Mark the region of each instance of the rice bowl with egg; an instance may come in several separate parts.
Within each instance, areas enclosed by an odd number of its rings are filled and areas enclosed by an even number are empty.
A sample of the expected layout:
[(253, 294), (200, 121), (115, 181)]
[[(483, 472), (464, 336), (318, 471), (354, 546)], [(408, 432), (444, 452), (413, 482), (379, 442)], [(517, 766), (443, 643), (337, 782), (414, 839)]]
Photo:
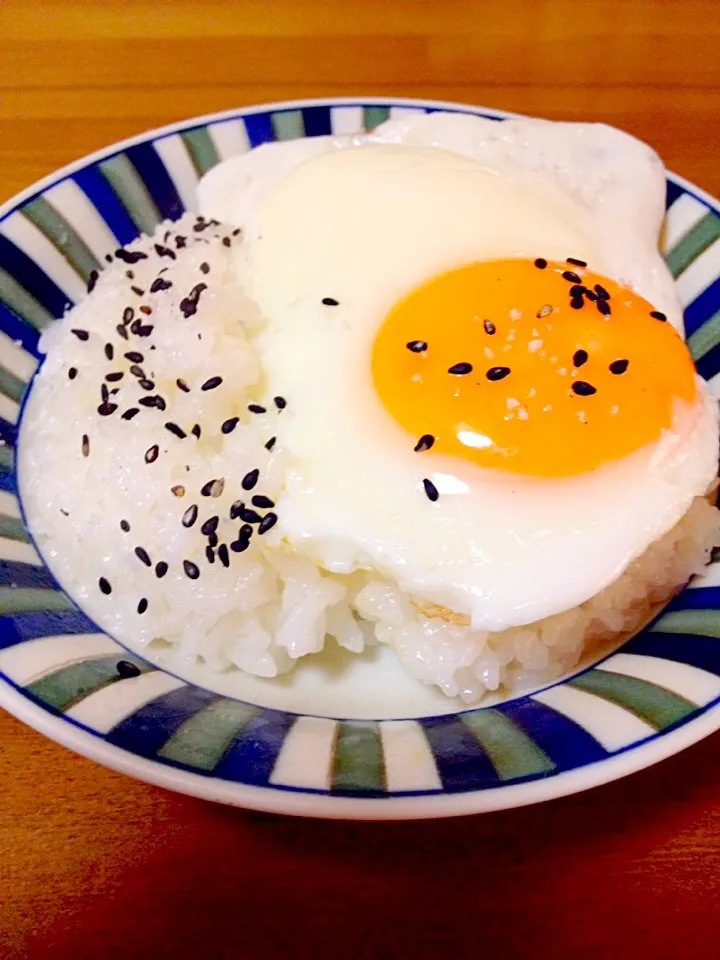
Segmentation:
[[(545, 616), (524, 618), (515, 611), (504, 629), (497, 609), (485, 620), (458, 601), (458, 593), (422, 584), (413, 592), (386, 556), (347, 557), (347, 551), (324, 552), (327, 536), (308, 537), (307, 515), (282, 507), (290, 483), (298, 494), (303, 482), (295, 466), (299, 390), (284, 390), (300, 367), (266, 348), (266, 317), (275, 315), (277, 303), (259, 307), (247, 274), (236, 267), (245, 245), (234, 214), (227, 229), (207, 219), (162, 225), (155, 237), (134, 243), (103, 272), (89, 298), (44, 336), (42, 348), (48, 355), (28, 401), (22, 426), (20, 474), (26, 516), (39, 548), (64, 587), (110, 633), (152, 656), (153, 644), (171, 644), (190, 660), (201, 659), (216, 670), (238, 669), (270, 678), (291, 668), (297, 660), (335, 641), (356, 654), (368, 644), (389, 643), (411, 675), (471, 704), (487, 690), (547, 682), (574, 667), (586, 644), (633, 632), (701, 567), (720, 538), (717, 512), (703, 497), (714, 475), (717, 424), (714, 403), (703, 401), (695, 445), (708, 453), (688, 488), (675, 498), (675, 515), (662, 510), (661, 526), (619, 561), (611, 556), (594, 592), (578, 582), (575, 595)], [(640, 291), (672, 314), (667, 278), (653, 266), (655, 287)], [(313, 302), (333, 312), (348, 301), (334, 290)], [(255, 258), (251, 280), (260, 286), (271, 262)], [(72, 463), (72, 483), (57, 482)], [(325, 404), (338, 394), (331, 390), (316, 400)], [(517, 592), (524, 579), (518, 569), (512, 584)], [(418, 509), (427, 505), (420, 491)]]

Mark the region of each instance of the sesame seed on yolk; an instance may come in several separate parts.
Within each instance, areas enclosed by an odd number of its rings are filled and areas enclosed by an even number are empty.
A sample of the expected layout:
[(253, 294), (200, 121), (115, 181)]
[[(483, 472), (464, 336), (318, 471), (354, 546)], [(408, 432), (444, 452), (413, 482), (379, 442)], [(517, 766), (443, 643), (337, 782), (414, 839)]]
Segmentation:
[[(517, 259), (476, 263), (439, 276), (409, 294), (392, 308), (378, 333), (373, 347), (372, 370), (376, 392), (389, 414), (411, 435), (410, 452), (420, 435), (434, 437), (433, 453), (457, 456), (482, 466), (530, 476), (559, 477), (583, 473), (617, 460), (660, 438), (662, 430), (672, 427), (676, 400), (694, 402), (697, 390), (694, 367), (685, 343), (672, 326), (652, 316), (653, 306), (638, 295), (585, 268), (572, 266), (572, 282), (565, 277), (569, 264), (551, 261), (541, 270), (533, 261)], [(585, 296), (581, 308), (576, 307), (577, 292), (569, 293), (577, 275), (589, 294), (598, 289), (610, 297)], [(472, 373), (460, 377), (448, 372), (459, 364), (471, 365)], [(407, 349), (408, 342), (427, 342), (427, 349), (419, 354)], [(588, 354), (579, 370), (573, 361)]]

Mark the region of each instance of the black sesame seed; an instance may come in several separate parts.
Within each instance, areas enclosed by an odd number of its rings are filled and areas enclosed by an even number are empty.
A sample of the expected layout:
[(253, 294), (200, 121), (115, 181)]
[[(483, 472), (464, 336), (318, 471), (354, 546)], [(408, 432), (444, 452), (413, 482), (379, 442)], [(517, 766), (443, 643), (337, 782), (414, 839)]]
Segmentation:
[(190, 392), (190, 388), (187, 384), (182, 378), (177, 378), (176, 383), (177, 387), (184, 392), (188, 393)]
[(581, 284), (581, 277), (576, 273), (572, 271), (564, 271), (562, 274), (563, 279), (574, 284)]
[(605, 300), (599, 298), (596, 303), (596, 307), (601, 314), (606, 316), (611, 314), (611, 308), (609, 303)]
[(181, 235), (177, 235), (175, 238), (176, 249), (181, 249), (185, 248), (187, 243), (187, 238)]
[(136, 351), (129, 351), (124, 354), (125, 358), (134, 364), (138, 364), (144, 362), (144, 355)]
[(103, 594), (107, 595), (111, 594), (112, 590), (111, 585), (107, 579), (101, 576), (98, 581), (99, 588)]
[(74, 380), (77, 376), (78, 372), (77, 368), (74, 367), (70, 367), (68, 371), (68, 376), (70, 380)]
[(439, 497), (439, 493), (437, 489), (430, 479), (425, 478), (423, 481), (423, 485), (426, 496), (433, 502), (437, 501)]
[(339, 305), (339, 301), (333, 298), (329, 297), (325, 297), (321, 300), (323, 305), (331, 306), (335, 306)]
[(88, 458), (90, 450), (90, 445), (89, 438), (87, 434), (83, 434), (81, 447), (83, 456)]
[(139, 408), (135, 407), (132, 407), (122, 413), (121, 418), (127, 421), (131, 420), (139, 412)]
[(134, 315), (134, 311), (132, 307), (126, 307), (123, 313), (123, 321), (124, 325), (130, 324), (133, 319)]
[(239, 417), (232, 417), (222, 423), (221, 430), (223, 434), (229, 434), (233, 432), (239, 421)]
[(132, 292), (136, 294), (138, 296), (143, 296), (145, 292), (144, 289), (143, 289), (138, 286), (134, 286), (134, 284), (131, 288)]
[(189, 528), (193, 526), (197, 519), (198, 513), (198, 506), (194, 504), (186, 510), (182, 518), (182, 525), (187, 528)]
[(184, 439), (188, 436), (178, 425), (172, 422), (166, 422), (164, 426), (172, 434), (180, 439)]
[(137, 335), (144, 338), (150, 336), (154, 329), (154, 325), (140, 325), (137, 331)]
[(424, 452), (432, 448), (436, 439), (431, 434), (423, 434), (420, 438), (414, 448), (414, 452)]
[(199, 439), (201, 435), (201, 428), (199, 424), (195, 424), (192, 429), (191, 432), (193, 436), (197, 439)]
[(201, 531), (204, 536), (208, 536), (211, 534), (216, 532), (219, 522), (219, 516), (215, 515), (204, 522), (201, 527)]
[(109, 361), (112, 361), (114, 356), (114, 348), (112, 343), (106, 343), (104, 349), (105, 355)]
[(143, 259), (147, 259), (147, 255), (143, 252), (137, 251), (130, 252), (121, 248), (115, 251), (115, 256), (124, 262), (129, 264), (133, 264)]
[(580, 284), (573, 284), (569, 289), (569, 293), (571, 297), (577, 297), (581, 296), (585, 293), (587, 289), (584, 285)]
[(594, 286), (594, 290), (600, 299), (605, 300), (612, 299), (609, 293), (601, 284), (597, 283)]
[(120, 528), (125, 532), (129, 532), (131, 528), (129, 522), (124, 519), (120, 521)]
[(152, 283), (150, 287), (150, 292), (153, 293), (166, 290), (172, 287), (172, 281), (167, 280), (161, 277), (157, 277)]
[(201, 388), (202, 391), (209, 391), (214, 389), (223, 383), (222, 377), (218, 376), (214, 376), (205, 381), (202, 385)]
[(485, 332), (489, 335), (493, 335), (497, 332), (494, 323), (488, 319), (483, 320), (483, 325)]
[(243, 552), (248, 549), (250, 543), (249, 539), (245, 538), (239, 538), (230, 544), (230, 549), (234, 552), (239, 553)]
[(188, 560), (183, 560), (183, 566), (185, 574), (191, 579), (197, 579), (200, 575), (200, 571), (196, 564)]
[(274, 396), (274, 402), (276, 406), (279, 410), (285, 409), (287, 405), (287, 401), (284, 397), (280, 396)]
[(230, 564), (230, 559), (227, 544), (223, 543), (218, 546), (217, 555), (221, 562), (224, 567), (228, 568)]
[(97, 411), (101, 416), (108, 416), (115, 412), (118, 408), (117, 404), (105, 401), (98, 406)]
[(155, 250), (159, 256), (164, 257), (162, 256), (168, 257), (174, 260), (176, 259), (176, 254), (169, 248), (158, 243), (154, 245)]
[(156, 564), (155, 570), (155, 574), (158, 579), (162, 579), (168, 571), (168, 565), (166, 561), (161, 561)]
[(473, 369), (472, 364), (465, 362), (460, 362), (455, 364), (448, 369), (448, 373), (451, 374), (461, 376), (471, 373)]
[(652, 310), (649, 315), (653, 318), (658, 320), (662, 322), (667, 322), (667, 316), (660, 311)]
[(109, 400), (109, 396), (110, 396), (108, 387), (105, 383), (101, 383), (101, 397), (104, 404)]
[(589, 357), (588, 353), (584, 349), (580, 349), (575, 352), (573, 359), (573, 363), (576, 368), (580, 367), (586, 363)]
[(586, 290), (584, 294), (586, 299), (592, 302), (597, 302), (599, 296), (595, 292), (590, 290)]
[(266, 408), (260, 405), (256, 404), (251, 404), (247, 407), (249, 411), (256, 414), (261, 414), (266, 413)]
[(229, 248), (231, 245), (231, 240), (230, 238), (226, 236), (225, 238), (224, 236), (222, 241), (223, 245)]
[(275, 507), (274, 501), (268, 497), (264, 495), (259, 494), (253, 496), (251, 501), (253, 505), (261, 509), (269, 509)]
[(625, 373), (628, 368), (629, 364), (629, 359), (619, 359), (614, 361), (609, 365), (609, 369), (612, 374), (616, 375), (620, 375)]
[(239, 516), (243, 521), (244, 523), (251, 524), (258, 524), (262, 522), (262, 517), (257, 512), (243, 506), (242, 506), (239, 512)]
[(75, 328), (70, 331), (80, 340), (84, 342), (89, 339), (89, 332), (83, 329), (79, 329)]
[(230, 506), (229, 516), (231, 520), (237, 519), (239, 517), (242, 510), (244, 508), (244, 504), (241, 500), (237, 500)]
[(91, 293), (95, 287), (96, 283), (99, 278), (99, 274), (98, 270), (94, 269), (90, 272), (87, 284), (87, 292)]
[(543, 258), (538, 258), (534, 260), (534, 265), (539, 269), (545, 269), (547, 266), (547, 260)]
[(129, 340), (129, 336), (126, 328), (122, 325), (116, 326), (116, 331), (121, 338), (125, 340)]
[(215, 562), (215, 554), (213, 549), (209, 544), (205, 549), (205, 555), (207, 560), (211, 564)]
[(253, 527), (246, 523), (240, 527), (239, 533), (239, 537), (245, 539), (250, 539), (253, 533)]
[(276, 441), (276, 437), (272, 437), (264, 445), (266, 450), (271, 451), (275, 445)]
[(146, 598), (142, 598), (139, 602), (137, 608), (137, 613), (141, 615), (147, 611), (148, 607), (148, 601)]
[(134, 551), (137, 557), (148, 567), (152, 565), (151, 559), (149, 555), (146, 550), (142, 546), (137, 546)]
[(120, 381), (123, 378), (124, 374), (121, 370), (117, 372), (112, 372), (105, 375), (105, 380), (112, 383)]
[[(122, 679), (128, 679), (137, 677), (141, 675), (141, 671), (136, 664), (126, 660), (117, 661), (116, 668), (118, 676)], [(143, 612), (147, 607), (147, 600), (145, 600), (145, 608), (141, 611), (140, 608), (142, 601), (138, 605), (138, 612), (139, 612)]]
[(259, 469), (254, 469), (245, 474), (241, 482), (241, 485), (244, 490), (249, 491), (255, 487), (259, 478)]
[(213, 548), (217, 547), (218, 541), (218, 535), (214, 532), (208, 535), (208, 545)]
[(197, 303), (199, 299), (201, 294), (207, 289), (207, 284), (200, 282), (193, 287), (188, 296)]
[(197, 311), (197, 303), (189, 298), (184, 298), (180, 303), (179, 307), (185, 318), (187, 319), (194, 315)]
[(580, 297), (572, 297), (569, 304), (572, 309), (581, 309), (585, 306), (585, 302), (582, 296), (578, 296)]
[(105, 255), (105, 258), (106, 262), (111, 263), (113, 259), (113, 258), (112, 254), (109, 254), (109, 253)]
[(271, 512), (265, 515), (258, 528), (258, 534), (262, 535), (271, 529), (277, 522), (278, 518), (276, 514)]
[(415, 340), (407, 343), (406, 345), (407, 349), (414, 353), (420, 353), (425, 352), (428, 348), (427, 342), (420, 340)]
[(159, 446), (156, 444), (146, 450), (144, 457), (146, 463), (149, 464), (154, 462), (158, 459), (159, 453)]
[(210, 271), (210, 267), (208, 263), (206, 262), (202, 262), (204, 263), (201, 263), (199, 268), (202, 273), (207, 275)]
[(225, 481), (223, 477), (209, 481), (202, 486), (201, 493), (203, 496), (217, 498), (222, 494)]
[(576, 395), (586, 397), (594, 394), (598, 391), (594, 386), (584, 381), (579, 380), (572, 383), (572, 390)]
[(587, 267), (587, 262), (574, 258), (570, 257), (566, 259), (566, 262), (580, 267)]
[(488, 369), (486, 372), (486, 378), (490, 381), (498, 381), (503, 379), (510, 374), (511, 371), (509, 367), (503, 366), (499, 366)]
[(139, 386), (143, 389), (147, 391), (152, 391), (155, 387), (155, 383), (148, 379), (143, 378), (139, 382)]

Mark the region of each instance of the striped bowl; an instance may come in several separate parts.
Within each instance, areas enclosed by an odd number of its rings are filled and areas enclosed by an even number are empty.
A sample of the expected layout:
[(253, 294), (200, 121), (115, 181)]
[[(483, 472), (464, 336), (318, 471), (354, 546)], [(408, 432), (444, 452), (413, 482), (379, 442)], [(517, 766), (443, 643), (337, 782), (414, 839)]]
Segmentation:
[[(389, 116), (440, 109), (470, 112), (502, 120), (507, 114), (454, 104), (380, 99), (293, 102), (208, 116), (147, 133), (79, 161), (35, 185), (0, 210), (0, 704), (34, 728), (86, 756), (147, 781), (198, 796), (257, 809), (328, 817), (403, 818), (452, 815), (521, 805), (581, 790), (656, 762), (720, 728), (720, 563), (711, 566), (650, 626), (602, 662), (548, 688), (484, 708), (406, 719), (355, 719), (337, 709), (332, 716), (295, 712), (223, 695), (158, 668), (107, 637), (63, 594), (35, 551), (23, 527), (14, 471), (14, 451), (21, 400), (37, 363), (38, 332), (83, 295), (90, 272), (102, 266), (106, 253), (193, 207), (197, 178), (219, 161), (264, 141), (370, 129)], [(720, 204), (672, 174), (668, 180), (664, 250), (684, 303), (689, 345), (701, 375), (720, 393)]]

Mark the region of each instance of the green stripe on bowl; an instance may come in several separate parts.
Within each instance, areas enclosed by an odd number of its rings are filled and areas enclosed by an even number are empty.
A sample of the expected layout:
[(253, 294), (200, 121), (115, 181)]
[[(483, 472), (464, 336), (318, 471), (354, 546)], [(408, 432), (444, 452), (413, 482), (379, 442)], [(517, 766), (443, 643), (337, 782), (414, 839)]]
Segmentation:
[(602, 697), (630, 711), (658, 730), (662, 730), (684, 719), (698, 710), (698, 705), (658, 685), (622, 674), (595, 669), (568, 681), (568, 685)]
[(0, 446), (0, 467), (9, 470), (14, 469), (14, 459), (13, 448), (6, 446)]
[(211, 705), (186, 721), (162, 748), (157, 755), (162, 758), (188, 766), (211, 771), (222, 758), (232, 741), (260, 711), (259, 707), (229, 699), (223, 699)]
[(11, 372), (0, 366), (0, 393), (13, 400), (20, 403), (24, 394), (27, 384)]
[(389, 107), (371, 106), (364, 108), (363, 112), (364, 116), (364, 130), (370, 131), (380, 124), (388, 120), (390, 112)]
[(0, 587), (0, 614), (11, 614), (33, 612), (63, 612), (77, 609), (67, 596), (59, 590), (36, 588), (22, 588)]
[(650, 632), (692, 634), (716, 638), (720, 638), (720, 611), (712, 609), (688, 609), (668, 612), (649, 628)]
[(100, 270), (100, 264), (83, 239), (64, 217), (63, 218), (43, 196), (36, 198), (25, 205), (21, 211), (54, 245), (87, 283), (92, 270)]
[(8, 539), (23, 542), (30, 542), (21, 519), (0, 514), (0, 538)]
[(461, 722), (470, 729), (490, 759), (501, 780), (505, 780), (551, 772), (555, 769), (555, 765), (543, 750), (514, 723), (500, 712), (490, 708), (460, 715)]
[(304, 122), (301, 110), (294, 110), (292, 111), (284, 111), (272, 114), (271, 119), (273, 129), (276, 140), (290, 140), (304, 137), (305, 133)]
[(331, 775), (331, 789), (336, 790), (369, 791), (386, 791), (384, 759), (379, 724), (373, 721), (342, 721), (338, 725)]
[(47, 675), (25, 687), (28, 692), (45, 703), (60, 711), (66, 711), (76, 704), (90, 695), (122, 679), (117, 670), (117, 664), (121, 661), (131, 663), (143, 674), (154, 670), (151, 665), (132, 655), (120, 651), (115, 655), (91, 659), (64, 667)]
[(55, 320), (51, 313), (47, 310), (23, 287), (9, 274), (0, 267), (0, 299), (15, 313), (36, 329), (42, 330)]
[(127, 210), (133, 221), (140, 231), (152, 234), (162, 218), (145, 184), (132, 163), (125, 154), (120, 154), (99, 164), (102, 173)]
[(666, 256), (666, 260), (668, 267), (675, 278), (682, 274), (695, 259), (716, 240), (720, 237), (720, 217), (710, 211), (694, 226), (688, 232)]
[(720, 311), (718, 311), (688, 337), (687, 342), (688, 347), (694, 360), (698, 360), (707, 353), (720, 342)]
[(212, 140), (205, 127), (181, 133), (181, 137), (185, 145), (198, 175), (201, 176), (218, 163), (219, 158)]

